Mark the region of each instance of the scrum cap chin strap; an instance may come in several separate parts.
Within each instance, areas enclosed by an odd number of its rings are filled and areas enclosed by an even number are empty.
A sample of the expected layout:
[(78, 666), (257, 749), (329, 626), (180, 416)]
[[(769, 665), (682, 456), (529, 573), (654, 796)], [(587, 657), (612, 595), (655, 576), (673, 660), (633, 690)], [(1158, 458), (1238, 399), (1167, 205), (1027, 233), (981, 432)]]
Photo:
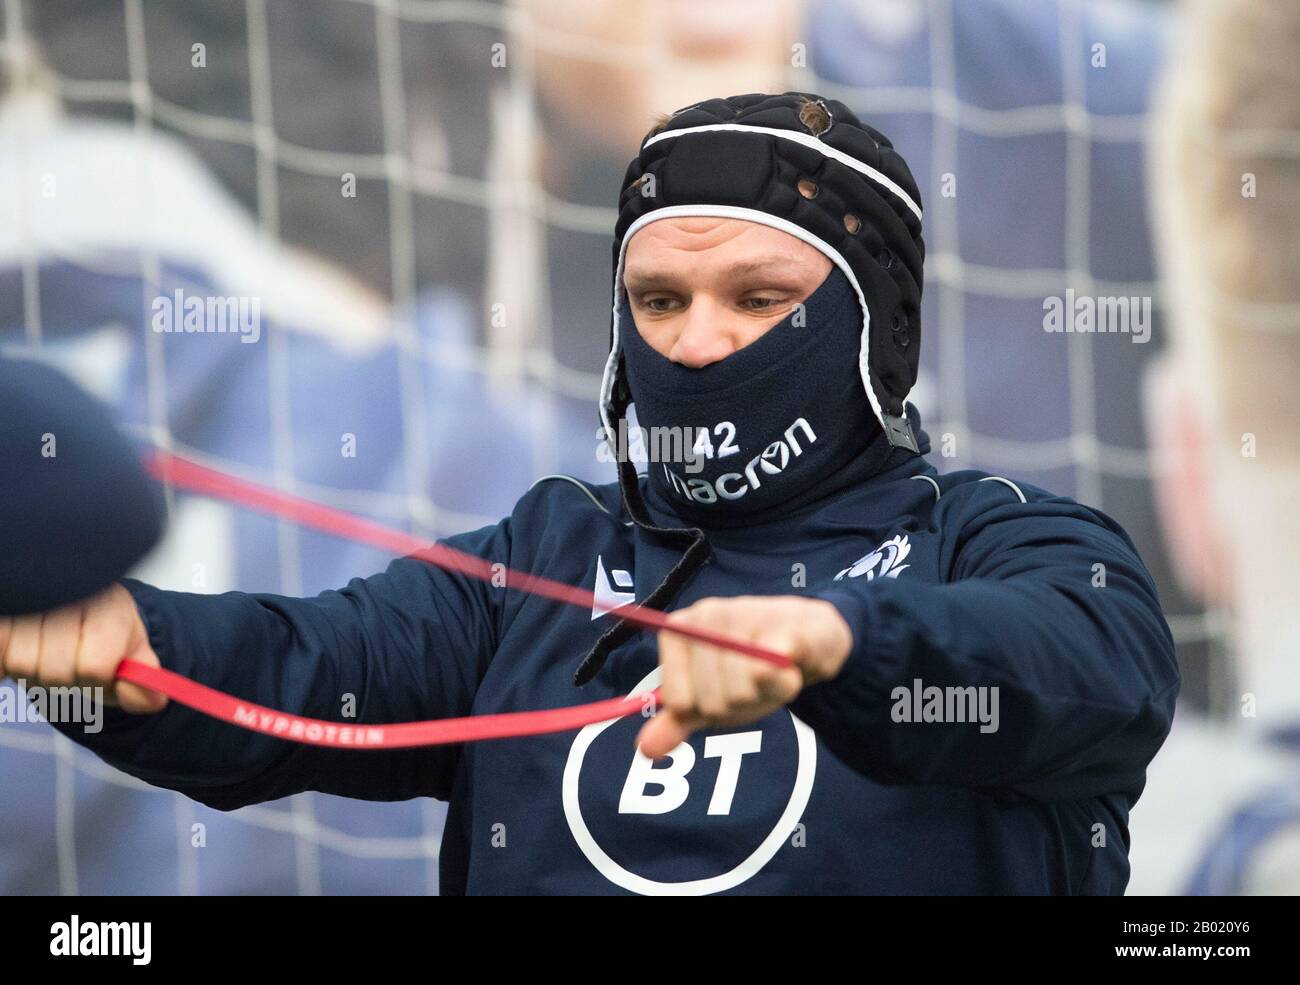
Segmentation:
[[(652, 522), (640, 493), (637, 474), (631, 460), (616, 458), (619, 484), (625, 506), (633, 522), (645, 532), (685, 549), (682, 556), (656, 588), (641, 603), (644, 607), (662, 610), (675, 598), (696, 570), (711, 558), (711, 548), (701, 528), (668, 528), (657, 526)], [(632, 637), (642, 626), (625, 619), (620, 619), (596, 641), (574, 674), (574, 684), (579, 687), (591, 680), (603, 666), (610, 652)], [(629, 395), (625, 382), (621, 380), (615, 399), (618, 418), (622, 419), (628, 405)]]

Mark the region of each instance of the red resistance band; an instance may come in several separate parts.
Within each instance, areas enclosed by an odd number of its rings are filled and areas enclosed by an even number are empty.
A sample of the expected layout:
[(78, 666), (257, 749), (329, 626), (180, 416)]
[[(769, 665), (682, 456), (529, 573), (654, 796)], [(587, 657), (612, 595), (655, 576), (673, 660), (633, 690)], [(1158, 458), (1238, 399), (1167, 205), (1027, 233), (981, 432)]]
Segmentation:
[[(386, 749), (461, 743), (568, 731), (637, 713), (648, 715), (658, 703), (658, 691), (564, 708), (395, 724), (370, 725), (341, 723), (305, 718), (247, 702), (169, 671), (124, 659), (117, 668), (116, 677), (152, 689), (183, 705), (236, 726), (304, 744), (353, 749)], [(358, 516), (247, 481), (161, 450), (152, 455), (147, 466), (161, 481), (176, 488), (236, 504), (401, 556), (410, 556), (496, 585), (546, 597), (589, 610), (596, 604), (594, 594), (582, 588), (514, 570), (442, 544), (428, 544), (412, 536)], [(648, 628), (665, 629), (784, 667), (793, 666), (789, 658), (770, 650), (697, 627), (671, 624), (663, 612), (636, 604), (619, 609), (619, 617)]]

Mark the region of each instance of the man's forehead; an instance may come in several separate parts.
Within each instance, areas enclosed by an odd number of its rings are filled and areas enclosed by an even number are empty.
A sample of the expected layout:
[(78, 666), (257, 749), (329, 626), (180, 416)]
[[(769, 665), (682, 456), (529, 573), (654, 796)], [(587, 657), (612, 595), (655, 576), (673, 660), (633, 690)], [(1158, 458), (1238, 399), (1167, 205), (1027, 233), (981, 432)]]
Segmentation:
[(758, 273), (777, 273), (823, 266), (826, 261), (817, 249), (787, 232), (762, 224), (740, 219), (705, 217), (675, 217), (651, 223), (635, 233), (629, 242), (624, 262), (624, 280), (630, 287), (638, 283), (671, 280), (703, 269), (735, 277)]
[[(676, 253), (665, 257), (647, 258), (638, 263), (628, 262), (624, 272), (624, 282), (629, 287), (673, 282), (701, 270), (701, 265), (693, 255)], [(754, 274), (773, 274), (790, 273), (805, 266), (788, 253), (765, 252), (757, 255), (744, 255), (731, 258), (722, 258), (707, 264), (709, 271), (736, 278)]]
[(792, 234), (767, 223), (731, 216), (703, 215), (675, 215), (653, 219), (635, 232), (627, 244), (630, 250), (635, 245), (661, 242), (697, 248), (704, 248), (732, 241), (761, 242), (769, 244), (787, 244), (792, 248), (807, 245)]

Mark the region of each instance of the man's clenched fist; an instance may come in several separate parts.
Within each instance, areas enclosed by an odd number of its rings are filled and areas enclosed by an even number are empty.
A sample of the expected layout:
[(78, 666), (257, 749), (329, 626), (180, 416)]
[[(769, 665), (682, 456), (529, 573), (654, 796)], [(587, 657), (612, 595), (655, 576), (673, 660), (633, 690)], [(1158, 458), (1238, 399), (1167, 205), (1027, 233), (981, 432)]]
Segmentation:
[(759, 719), (793, 700), (805, 686), (836, 677), (852, 649), (852, 631), (835, 606), (827, 601), (796, 596), (708, 598), (671, 614), (668, 620), (707, 629), (767, 648), (790, 657), (795, 667), (785, 668), (662, 629), (658, 633), (659, 659), (662, 672), (660, 709), (641, 731), (637, 741), (641, 752), (652, 759), (662, 758), (699, 728), (742, 725)]
[(156, 668), (161, 664), (148, 642), (146, 630), (133, 599), (124, 587), (115, 584), (92, 598), (40, 614), (0, 617), (0, 679), (8, 676), (34, 686), (104, 686), (107, 701), (133, 713), (159, 712), (166, 704), (166, 697), (131, 683), (115, 680), (116, 667), (127, 657)]

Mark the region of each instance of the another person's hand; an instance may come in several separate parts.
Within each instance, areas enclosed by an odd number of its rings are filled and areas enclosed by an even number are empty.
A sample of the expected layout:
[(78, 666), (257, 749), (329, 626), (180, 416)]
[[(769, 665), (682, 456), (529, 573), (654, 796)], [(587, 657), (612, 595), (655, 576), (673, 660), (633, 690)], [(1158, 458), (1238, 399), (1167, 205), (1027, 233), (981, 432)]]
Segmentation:
[(637, 740), (641, 752), (652, 759), (662, 758), (699, 728), (738, 726), (755, 721), (793, 700), (805, 686), (836, 677), (852, 649), (852, 631), (835, 606), (823, 600), (796, 596), (743, 596), (705, 599), (669, 615), (670, 621), (707, 629), (767, 648), (790, 657), (795, 666), (785, 668), (662, 629), (658, 633), (659, 660), (662, 671), (660, 708), (642, 729)]
[(149, 644), (146, 628), (130, 593), (118, 583), (91, 598), (43, 613), (0, 617), (0, 680), (7, 676), (24, 682), (26, 686), (104, 687), (105, 703), (117, 705), (134, 714), (159, 712), (167, 703), (165, 696), (114, 677), (121, 659), (128, 658), (157, 668), (161, 663)]

